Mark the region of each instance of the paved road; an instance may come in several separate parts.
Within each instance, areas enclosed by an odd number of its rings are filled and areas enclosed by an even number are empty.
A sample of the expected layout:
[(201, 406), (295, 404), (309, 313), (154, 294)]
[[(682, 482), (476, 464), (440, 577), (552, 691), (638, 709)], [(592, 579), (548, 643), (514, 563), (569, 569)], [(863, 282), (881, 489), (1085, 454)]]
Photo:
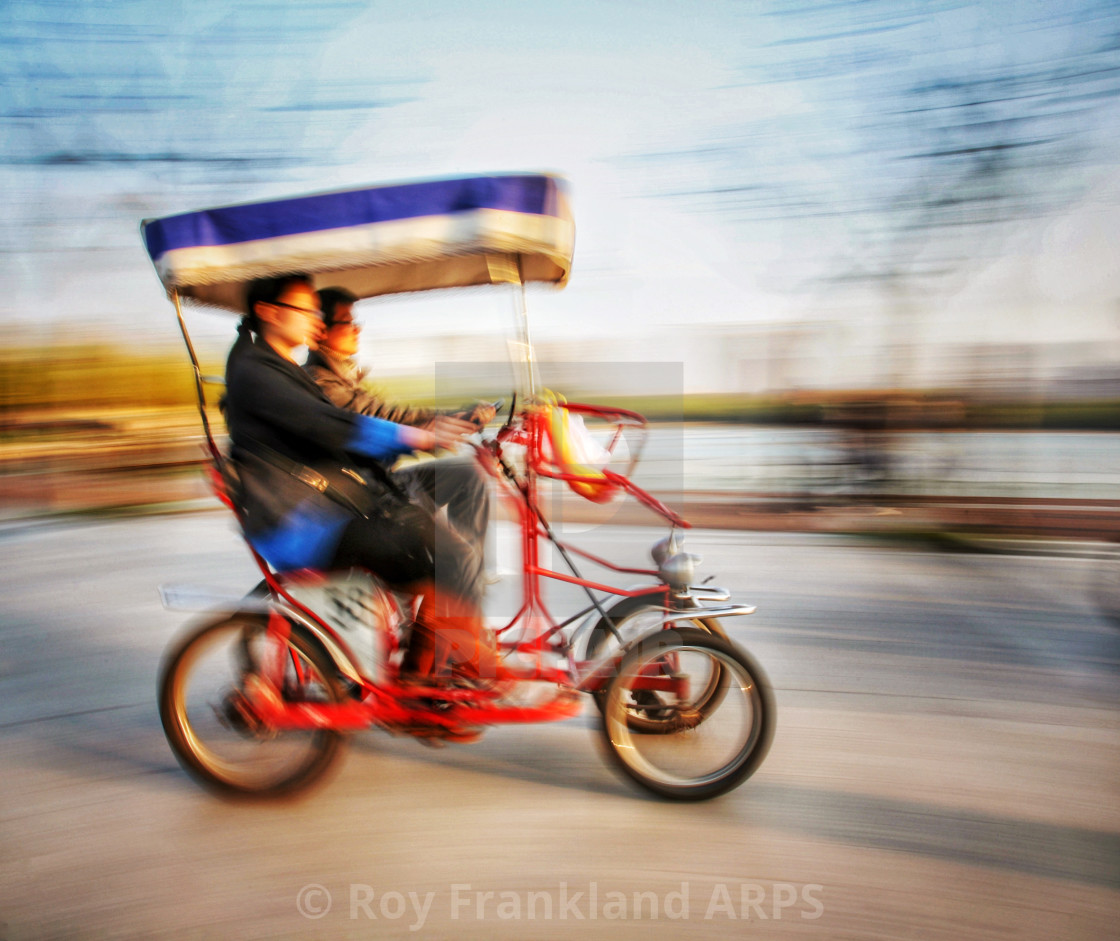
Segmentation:
[[(177, 768), (160, 731), (153, 692), (159, 656), (185, 616), (160, 609), (155, 586), (178, 579), (240, 589), (252, 581), (252, 568), (223, 514), (197, 513), (156, 518), (4, 528), (0, 594), (0, 938), (581, 938), (1112, 938), (1120, 908), (1120, 634), (1090, 604), (1091, 562), (1081, 558), (948, 555), (829, 536), (698, 531), (688, 538), (720, 582), (760, 609), (731, 630), (767, 667), (777, 691), (780, 727), (770, 756), (754, 779), (717, 801), (685, 807), (647, 799), (610, 773), (597, 751), (592, 713), (556, 726), (494, 729), (479, 744), (436, 751), (374, 733), (359, 735), (335, 779), (305, 799), (284, 805), (234, 806), (208, 797)], [(650, 529), (601, 528), (585, 535), (587, 548), (639, 563)]]

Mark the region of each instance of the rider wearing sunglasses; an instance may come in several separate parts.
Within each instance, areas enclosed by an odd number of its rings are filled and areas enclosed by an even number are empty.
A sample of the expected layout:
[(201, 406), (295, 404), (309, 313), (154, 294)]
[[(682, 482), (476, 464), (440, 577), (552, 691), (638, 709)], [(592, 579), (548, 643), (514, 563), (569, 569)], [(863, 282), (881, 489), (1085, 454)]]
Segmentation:
[(236, 491), (246, 534), (254, 548), (276, 569), (361, 567), (371, 571), (392, 588), (422, 597), (402, 673), (421, 681), (457, 673), (468, 677), (493, 676), (494, 638), (482, 621), (478, 587), (481, 561), (465, 540), (425, 509), (409, 502), (378, 463), (411, 451), (453, 446), (461, 435), (442, 428), (423, 429), (344, 409), (332, 403), (296, 361), (296, 351), (315, 342), (322, 329), (319, 295), (306, 275), (254, 280), (248, 291), (245, 314), (227, 364), (224, 409), (231, 440), (231, 458), (240, 478)]
[[(494, 414), (493, 406), (481, 403), (466, 411), (454, 413), (390, 402), (364, 384), (366, 376), (357, 361), (361, 325), (355, 321), (353, 307), (357, 298), (343, 288), (328, 288), (318, 292), (323, 315), (323, 328), (315, 348), (309, 352), (304, 368), (334, 404), (358, 413), (442, 434), (462, 435), (473, 432), (490, 421)], [(450, 524), (471, 546), (481, 561), (489, 515), (489, 498), (486, 482), (473, 458), (445, 457), (432, 461), (423, 461), (389, 473), (393, 482), (408, 494), (411, 500), (433, 513), (446, 506)]]

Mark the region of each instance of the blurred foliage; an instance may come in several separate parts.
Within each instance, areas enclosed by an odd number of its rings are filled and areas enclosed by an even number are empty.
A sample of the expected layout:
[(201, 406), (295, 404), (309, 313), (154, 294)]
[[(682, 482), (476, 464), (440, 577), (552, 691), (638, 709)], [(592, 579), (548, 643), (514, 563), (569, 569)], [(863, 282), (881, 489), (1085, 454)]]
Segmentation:
[(1070, 402), (1052, 401), (1029, 404), (1010, 402), (977, 403), (970, 406), (967, 415), (968, 424), (975, 427), (1040, 429), (1051, 430), (1120, 430), (1120, 400), (1105, 399)]
[[(25, 347), (6, 348), (0, 356), (0, 408), (23, 410), (62, 409), (69, 410), (134, 409), (191, 405), (195, 402), (193, 370), (183, 354), (170, 351), (154, 351), (102, 344), (77, 344), (49, 349)], [(222, 375), (223, 365), (203, 363), (203, 371)]]
[(879, 393), (842, 391), (782, 396), (753, 396), (738, 394), (701, 394), (659, 397), (629, 396), (622, 398), (596, 396), (596, 404), (613, 405), (637, 411), (652, 420), (784, 425), (826, 425), (861, 428), (871, 430), (948, 429), (1120, 430), (1120, 400), (1039, 401), (1035, 400), (964, 400), (960, 395), (897, 390)]
[[(636, 410), (652, 420), (725, 422), (784, 425), (814, 424), (887, 429), (926, 428), (990, 428), (1120, 430), (1120, 399), (1094, 398), (1064, 400), (971, 398), (950, 390), (892, 390), (805, 391), (786, 395), (705, 394), (661, 396), (591, 396), (596, 403)], [(0, 407), (7, 413), (54, 411), (70, 413), (193, 407), (196, 403), (193, 371), (181, 351), (133, 349), (105, 344), (78, 344), (47, 350), (12, 346), (0, 352)], [(458, 406), (470, 396), (433, 396), (431, 380), (420, 377), (396, 377), (378, 384), (388, 398), (408, 403)], [(223, 376), (224, 362), (202, 362), (203, 375)], [(220, 394), (218, 386), (206, 385), (208, 402), (215, 405)]]

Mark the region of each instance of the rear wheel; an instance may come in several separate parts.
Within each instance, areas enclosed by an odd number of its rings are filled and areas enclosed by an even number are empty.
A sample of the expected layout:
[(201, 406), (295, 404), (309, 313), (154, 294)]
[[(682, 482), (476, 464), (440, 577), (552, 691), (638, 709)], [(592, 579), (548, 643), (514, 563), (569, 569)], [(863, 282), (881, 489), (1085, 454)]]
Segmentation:
[[(758, 769), (770, 746), (775, 722), (774, 699), (764, 673), (750, 655), (730, 642), (698, 629), (681, 627), (651, 635), (626, 654), (605, 692), (602, 730), (607, 749), (616, 767), (641, 786), (658, 795), (677, 800), (701, 800), (715, 797), (739, 785)], [(660, 703), (654, 730), (634, 721), (633, 706), (637, 693), (655, 692)], [(719, 691), (700, 703), (692, 690), (710, 688), (714, 682)]]
[[(717, 620), (699, 617), (700, 608), (681, 612), (681, 616), (665, 625), (666, 609), (640, 597), (626, 599), (607, 611), (615, 631), (601, 618), (589, 635), (586, 651), (587, 660), (600, 659), (614, 650), (652, 632), (668, 629), (678, 625), (701, 631), (723, 640), (729, 640)], [(634, 728), (653, 733), (662, 727), (665, 713), (660, 694), (649, 690), (635, 690), (627, 706)], [(714, 699), (722, 694), (721, 672), (716, 668), (705, 686), (694, 689), (694, 707), (698, 709), (715, 704)], [(604, 709), (608, 688), (604, 687), (592, 694), (601, 713)]]
[(205, 787), (228, 796), (280, 796), (308, 786), (328, 769), (340, 752), (346, 735), (334, 730), (279, 730), (269, 727), (256, 716), (245, 694), (246, 687), (267, 677), (286, 701), (338, 703), (344, 696), (334, 670), (322, 650), (294, 627), (286, 638), (269, 631), (266, 615), (235, 614), (203, 625), (178, 644), (169, 655), (161, 673), (159, 689), (160, 715), (167, 738), (180, 764)]

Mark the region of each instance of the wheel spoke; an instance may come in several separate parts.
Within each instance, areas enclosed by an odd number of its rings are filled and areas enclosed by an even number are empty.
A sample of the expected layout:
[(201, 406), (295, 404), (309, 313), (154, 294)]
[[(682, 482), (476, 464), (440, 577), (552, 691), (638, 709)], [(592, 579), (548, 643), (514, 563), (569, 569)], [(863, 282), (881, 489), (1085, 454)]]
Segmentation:
[[(703, 799), (724, 792), (745, 780), (762, 763), (774, 728), (772, 698), (761, 670), (736, 646), (696, 629), (680, 628), (648, 639), (624, 657), (618, 674), (608, 687), (604, 708), (604, 732), (612, 755), (624, 772), (643, 786), (663, 796), (681, 799)], [(652, 691), (641, 688), (644, 678), (656, 667), (678, 682), (676, 691)]]
[(295, 636), (281, 637), (268, 631), (264, 618), (234, 616), (205, 626), (185, 641), (168, 663), (161, 684), (161, 715), (168, 739), (183, 766), (205, 784), (221, 792), (259, 795), (286, 792), (304, 785), (323, 772), (333, 758), (342, 737), (332, 730), (277, 730), (269, 727), (256, 715), (246, 689), (256, 683), (268, 683), (291, 701), (337, 702), (342, 697), (336, 679), (317, 650)]
[[(602, 623), (596, 626), (589, 636), (586, 655), (588, 659), (597, 659), (619, 647), (619, 636), (624, 644), (632, 644), (640, 638), (678, 625), (701, 631), (723, 640), (727, 639), (717, 621), (700, 617), (702, 609), (684, 611), (667, 626), (664, 620), (666, 613), (663, 608), (645, 601), (636, 602), (630, 598), (611, 610), (615, 633)], [(658, 722), (668, 717), (669, 713), (660, 708), (663, 697), (658, 693), (637, 689), (632, 691), (626, 705), (633, 722), (647, 731), (656, 732)], [(704, 684), (692, 684), (694, 708), (701, 709), (713, 698), (721, 695), (720, 675), (717, 671), (708, 675)], [(605, 690), (601, 690), (593, 696), (601, 712), (605, 704)]]

